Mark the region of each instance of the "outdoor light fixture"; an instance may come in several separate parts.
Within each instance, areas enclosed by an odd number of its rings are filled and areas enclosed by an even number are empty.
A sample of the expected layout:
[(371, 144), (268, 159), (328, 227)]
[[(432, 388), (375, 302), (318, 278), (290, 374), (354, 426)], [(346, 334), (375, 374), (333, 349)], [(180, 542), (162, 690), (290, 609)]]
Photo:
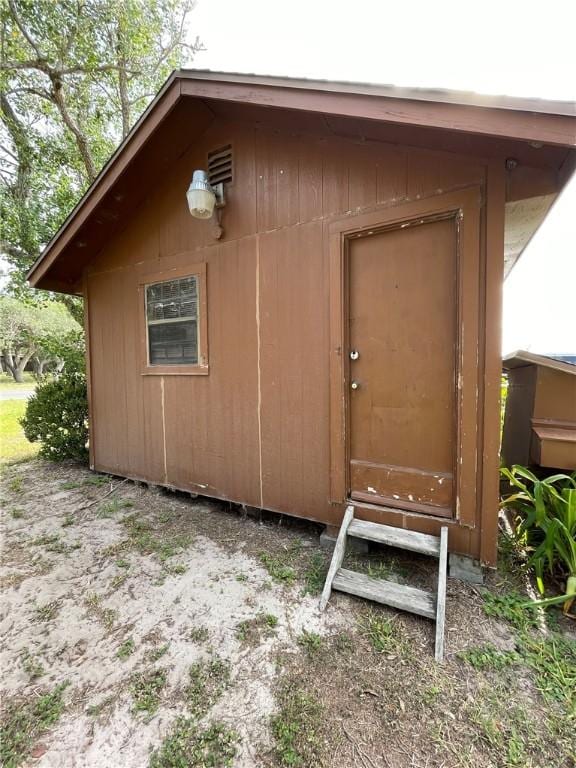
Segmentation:
[(208, 219), (212, 217), (215, 208), (220, 208), (224, 206), (224, 187), (222, 182), (213, 186), (209, 182), (207, 173), (203, 170), (194, 170), (192, 180), (186, 195), (190, 212), (193, 217), (200, 219)]

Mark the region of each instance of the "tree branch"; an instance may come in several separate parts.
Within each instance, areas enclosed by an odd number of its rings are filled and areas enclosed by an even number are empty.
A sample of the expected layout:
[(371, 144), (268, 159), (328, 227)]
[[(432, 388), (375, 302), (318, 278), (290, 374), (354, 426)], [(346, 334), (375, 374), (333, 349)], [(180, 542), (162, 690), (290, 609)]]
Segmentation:
[(69, 113), (63, 94), (63, 88), (62, 83), (58, 77), (51, 77), (53, 86), (52, 91), (52, 98), (59, 111), (65, 125), (73, 135), (86, 171), (89, 182), (92, 182), (96, 178), (97, 173), (87, 138)]

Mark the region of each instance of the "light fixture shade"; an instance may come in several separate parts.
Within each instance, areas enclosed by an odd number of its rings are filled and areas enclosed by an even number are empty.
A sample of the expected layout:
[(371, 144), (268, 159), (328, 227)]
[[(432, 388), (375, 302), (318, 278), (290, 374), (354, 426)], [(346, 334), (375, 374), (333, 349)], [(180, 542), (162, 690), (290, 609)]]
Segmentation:
[(190, 214), (196, 218), (203, 219), (207, 219), (212, 216), (216, 201), (216, 196), (207, 178), (206, 172), (201, 170), (194, 171), (192, 181), (187, 192), (187, 198)]

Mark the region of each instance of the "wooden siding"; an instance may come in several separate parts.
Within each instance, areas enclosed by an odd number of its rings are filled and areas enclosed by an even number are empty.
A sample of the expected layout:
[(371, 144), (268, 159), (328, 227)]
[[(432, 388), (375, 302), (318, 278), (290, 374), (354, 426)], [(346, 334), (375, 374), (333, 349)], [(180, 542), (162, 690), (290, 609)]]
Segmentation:
[[(218, 119), (152, 188), (146, 200), (85, 270), (89, 318), (92, 460), (97, 469), (338, 525), (346, 504), (331, 502), (330, 435), (330, 269), (326, 246), (326, 221), (470, 187), (485, 187), (487, 166), (483, 159), (390, 144), (300, 133), (293, 117), (286, 129)], [(181, 266), (187, 259), (206, 264), (210, 371), (206, 376), (181, 375), (147, 376), (140, 371), (138, 275)], [(212, 222), (192, 219), (187, 208), (185, 194), (193, 169), (206, 166), (207, 152), (230, 143), (233, 149), (234, 180), (226, 189), (227, 204), (222, 214), (223, 240), (214, 240)], [(494, 499), (482, 500), (481, 473), (464, 514), (466, 525), (451, 521), (450, 548), (479, 557), (481, 516), (497, 516)], [(404, 515), (366, 505), (358, 517), (438, 534), (442, 520), (415, 514)], [(492, 238), (498, 247), (501, 233), (488, 234), (482, 213), (482, 265)], [(498, 310), (499, 296), (492, 284), (489, 303)], [(484, 461), (497, 466), (494, 443)], [(483, 398), (483, 368), (478, 375), (479, 393)], [(484, 302), (477, 309), (483, 319)]]

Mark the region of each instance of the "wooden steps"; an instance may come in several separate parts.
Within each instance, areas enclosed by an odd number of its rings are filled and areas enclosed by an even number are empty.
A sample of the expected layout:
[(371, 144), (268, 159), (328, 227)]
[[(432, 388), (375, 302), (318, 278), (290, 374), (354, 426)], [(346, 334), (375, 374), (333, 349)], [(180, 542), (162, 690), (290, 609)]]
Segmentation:
[[(333, 589), (436, 620), (435, 658), (440, 662), (443, 656), (448, 530), (446, 526), (442, 527), (440, 537), (354, 519), (354, 507), (349, 505), (346, 510), (339, 533), (320, 602), (320, 609), (324, 610)], [(364, 539), (436, 557), (439, 561), (438, 582), (436, 593), (431, 592), (410, 586), (371, 577), (342, 567), (348, 536)]]
[(434, 595), (427, 591), (381, 579), (377, 579), (355, 571), (340, 568), (336, 574), (332, 585), (332, 589), (345, 592), (402, 610), (406, 610), (431, 619), (436, 619), (436, 600)]
[(363, 539), (375, 541), (383, 544), (421, 553), (427, 555), (438, 557), (440, 550), (440, 541), (438, 537), (397, 528), (391, 526), (352, 519), (348, 529), (348, 535)]

